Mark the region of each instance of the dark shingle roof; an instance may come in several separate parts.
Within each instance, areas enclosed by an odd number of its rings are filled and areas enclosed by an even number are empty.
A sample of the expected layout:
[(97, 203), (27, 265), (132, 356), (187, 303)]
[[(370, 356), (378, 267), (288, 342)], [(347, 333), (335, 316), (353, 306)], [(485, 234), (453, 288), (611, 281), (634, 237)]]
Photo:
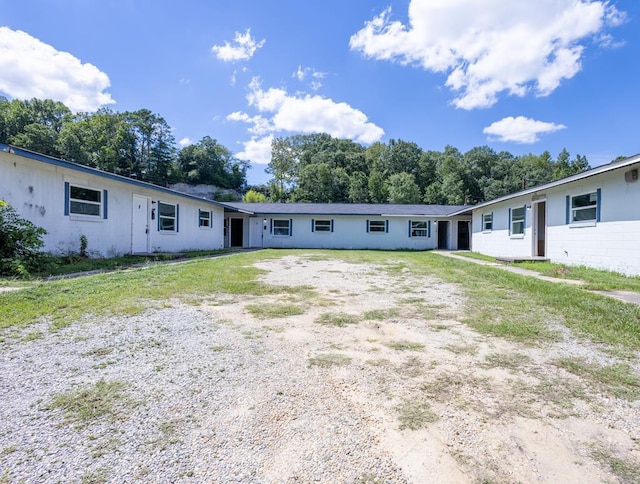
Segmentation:
[(227, 202), (223, 204), (231, 209), (252, 214), (267, 215), (354, 215), (377, 216), (429, 216), (446, 217), (451, 214), (472, 207), (464, 205), (414, 205), (392, 204), (358, 204), (336, 203), (244, 203)]

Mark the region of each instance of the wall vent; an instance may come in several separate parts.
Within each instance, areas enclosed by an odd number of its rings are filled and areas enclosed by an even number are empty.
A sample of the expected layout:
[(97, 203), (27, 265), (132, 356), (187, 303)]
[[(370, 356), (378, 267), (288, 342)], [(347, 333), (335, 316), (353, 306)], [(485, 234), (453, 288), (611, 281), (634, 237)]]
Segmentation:
[(638, 179), (638, 169), (633, 169), (626, 172), (625, 173), (625, 181), (629, 183), (636, 182)]

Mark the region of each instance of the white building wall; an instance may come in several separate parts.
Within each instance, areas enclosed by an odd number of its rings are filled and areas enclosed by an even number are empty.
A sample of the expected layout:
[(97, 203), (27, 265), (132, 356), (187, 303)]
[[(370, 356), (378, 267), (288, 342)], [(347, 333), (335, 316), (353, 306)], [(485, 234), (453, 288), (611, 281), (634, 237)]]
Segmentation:
[[(380, 249), (391, 250), (402, 249), (419, 250), (434, 249), (437, 245), (437, 237), (434, 220), (431, 219), (430, 237), (409, 237), (409, 220), (419, 221), (430, 220), (423, 217), (377, 217), (355, 216), (316, 216), (300, 215), (286, 216), (267, 216), (266, 228), (263, 232), (262, 241), (265, 248), (315, 248), (338, 249)], [(291, 236), (274, 235), (271, 229), (273, 220), (292, 220), (292, 232)], [(379, 220), (388, 221), (388, 232), (367, 232), (367, 220)], [(312, 220), (333, 220), (333, 232), (326, 232), (312, 231)]]
[[(149, 239), (151, 251), (173, 252), (192, 249), (205, 250), (220, 249), (223, 245), (222, 226), (224, 213), (222, 208), (203, 201), (203, 203), (149, 187), (118, 181), (98, 175), (51, 164), (0, 151), (0, 197), (12, 205), (22, 217), (45, 229), (49, 232), (44, 236), (45, 250), (55, 253), (77, 252), (80, 247), (80, 237), (84, 235), (88, 240), (87, 249), (91, 256), (108, 256), (130, 253), (132, 246), (132, 215), (134, 194), (149, 198), (155, 204), (149, 203)], [(85, 217), (72, 214), (65, 215), (65, 182), (103, 192), (107, 190), (106, 217)], [(179, 205), (178, 233), (166, 233), (158, 231), (157, 200)], [(212, 228), (199, 228), (199, 209), (212, 211)], [(153, 221), (151, 211), (155, 210)]]
[[(527, 257), (533, 255), (533, 243), (531, 226), (533, 210), (527, 210), (525, 237), (519, 240), (508, 236), (508, 208), (524, 204), (531, 206), (533, 196), (546, 196), (547, 212), (546, 257), (553, 262), (571, 265), (581, 265), (618, 272), (629, 275), (640, 275), (640, 181), (627, 182), (624, 175), (628, 170), (640, 168), (638, 164), (555, 187), (549, 190), (499, 203), (473, 211), (473, 250), (492, 256)], [(566, 197), (595, 192), (601, 189), (600, 222), (566, 224)], [(494, 212), (494, 230), (488, 233), (482, 232), (482, 213)]]

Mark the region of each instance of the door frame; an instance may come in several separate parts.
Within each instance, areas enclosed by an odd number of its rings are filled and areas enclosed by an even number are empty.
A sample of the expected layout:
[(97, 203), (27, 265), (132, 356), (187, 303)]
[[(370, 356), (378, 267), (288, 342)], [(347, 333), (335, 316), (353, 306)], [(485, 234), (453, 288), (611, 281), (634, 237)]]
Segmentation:
[[(229, 244), (230, 248), (240, 248), (244, 247), (244, 218), (230, 217), (229, 230)], [(240, 245), (234, 245), (234, 241), (237, 241), (237, 237), (235, 233), (238, 228), (239, 230)]]
[[(470, 230), (471, 232), (470, 221), (458, 220), (457, 223), (457, 250), (470, 250), (471, 246), (471, 235)], [(461, 225), (462, 226), (466, 227), (466, 248), (461, 248), (461, 235), (462, 231), (460, 229)]]
[(437, 233), (438, 231), (437, 240), (437, 250), (445, 250), (449, 249), (449, 221), (437, 220)]
[(532, 226), (533, 230), (532, 245), (532, 255), (535, 257), (546, 257), (547, 249), (547, 235), (548, 231), (547, 216), (547, 198), (534, 201), (532, 201), (533, 215)]

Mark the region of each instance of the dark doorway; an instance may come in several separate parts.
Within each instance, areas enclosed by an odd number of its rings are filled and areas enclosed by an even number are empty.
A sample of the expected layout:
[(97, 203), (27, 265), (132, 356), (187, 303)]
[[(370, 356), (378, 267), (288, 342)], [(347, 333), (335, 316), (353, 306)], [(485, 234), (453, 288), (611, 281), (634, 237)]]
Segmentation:
[(230, 246), (233, 247), (243, 247), (243, 219), (236, 218), (232, 218), (231, 221)]
[(540, 202), (535, 204), (535, 218), (536, 236), (535, 234), (536, 245), (535, 249), (536, 251), (535, 256), (541, 257), (545, 257), (546, 253), (546, 202)]
[(458, 229), (458, 239), (457, 250), (469, 250), (470, 246), (470, 239), (469, 222), (465, 221), (458, 221), (457, 227)]
[(448, 229), (449, 221), (437, 221), (438, 237), (438, 249), (443, 250), (448, 249)]

